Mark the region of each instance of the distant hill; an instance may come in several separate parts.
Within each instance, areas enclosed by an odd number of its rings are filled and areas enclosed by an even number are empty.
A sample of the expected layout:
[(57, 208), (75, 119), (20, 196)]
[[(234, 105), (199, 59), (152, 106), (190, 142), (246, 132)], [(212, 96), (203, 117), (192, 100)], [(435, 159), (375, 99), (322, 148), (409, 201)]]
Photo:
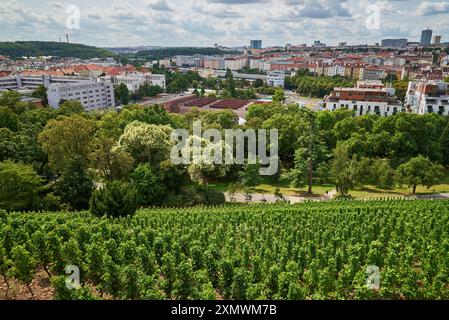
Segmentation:
[(0, 55), (5, 55), (14, 58), (25, 56), (48, 56), (69, 57), (85, 59), (100, 57), (98, 58), (107, 57), (112, 57), (113, 53), (104, 49), (80, 44), (76, 44), (55, 42), (33, 41), (18, 41), (16, 42), (0, 42)]
[(207, 47), (168, 47), (170, 48), (165, 48), (150, 50), (141, 51), (136, 54), (137, 57), (150, 57), (155, 60), (166, 58), (170, 58), (174, 56), (181, 55), (193, 55), (197, 54), (204, 55), (215, 55), (228, 54), (232, 53), (235, 54), (239, 52), (233, 52), (221, 50), (217, 48)]

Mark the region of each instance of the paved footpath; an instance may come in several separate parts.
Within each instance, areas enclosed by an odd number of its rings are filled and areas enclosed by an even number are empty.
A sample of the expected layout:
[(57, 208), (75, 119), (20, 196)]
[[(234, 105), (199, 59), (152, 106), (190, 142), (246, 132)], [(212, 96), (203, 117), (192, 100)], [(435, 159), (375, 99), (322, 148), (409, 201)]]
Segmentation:
[[(243, 202), (260, 203), (266, 202), (264, 203), (275, 203), (278, 199), (272, 194), (251, 194), (251, 200), (249, 201), (246, 200), (246, 195), (242, 193), (235, 193), (234, 197), (234, 201), (232, 201), (229, 193), (225, 191), (226, 202)], [(311, 201), (327, 201), (332, 199), (336, 194), (336, 190), (332, 190), (331, 192), (322, 196), (318, 197), (311, 197), (289, 196), (284, 196), (285, 200), (291, 203), (298, 203), (303, 202), (308, 200)]]

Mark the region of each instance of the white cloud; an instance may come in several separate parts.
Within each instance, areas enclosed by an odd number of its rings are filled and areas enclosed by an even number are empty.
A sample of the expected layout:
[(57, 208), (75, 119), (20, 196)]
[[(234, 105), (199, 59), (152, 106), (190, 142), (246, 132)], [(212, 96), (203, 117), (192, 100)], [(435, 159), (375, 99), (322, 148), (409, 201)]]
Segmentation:
[(416, 12), (418, 15), (425, 16), (431, 16), (439, 14), (444, 14), (449, 13), (449, 3), (447, 2), (433, 2), (425, 1), (421, 3), (421, 5), (417, 8)]
[[(449, 25), (445, 23), (449, 7), (447, 1), (391, 0), (383, 0), (375, 2), (368, 0), (124, 0), (96, 0), (93, 4), (83, 0), (55, 0), (47, 2), (32, 2), (28, 0), (1, 0), (0, 13), (0, 41), (29, 40), (57, 40), (68, 31), (73, 41), (101, 46), (152, 45), (177, 46), (191, 45), (210, 46), (216, 43), (233, 46), (247, 44), (251, 38), (263, 39), (265, 45), (275, 45), (309, 43), (318, 39), (329, 44), (336, 44), (341, 41), (352, 43), (371, 43), (378, 42), (385, 37), (407, 37), (411, 40), (418, 40), (421, 30), (428, 26), (440, 34), (449, 34)], [(65, 10), (69, 2), (80, 7), (81, 15), (81, 30), (65, 30), (66, 15)], [(367, 6), (374, 4), (379, 8), (381, 23), (381, 30), (369, 30), (365, 27)]]

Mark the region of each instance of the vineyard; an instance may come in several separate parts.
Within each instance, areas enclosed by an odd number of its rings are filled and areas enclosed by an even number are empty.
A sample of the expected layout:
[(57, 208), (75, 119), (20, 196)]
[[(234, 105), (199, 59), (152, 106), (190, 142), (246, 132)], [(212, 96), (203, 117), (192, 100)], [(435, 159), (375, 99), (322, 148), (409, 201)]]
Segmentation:
[[(345, 201), (291, 205), (280, 204), (181, 209), (152, 209), (140, 211), (134, 217), (120, 218), (96, 218), (88, 212), (70, 213), (0, 213), (0, 272), (5, 281), (20, 281), (24, 286), (29, 285), (38, 270), (48, 273), (57, 299), (294, 299), (449, 299), (449, 201), (424, 200), (378, 201), (369, 202)], [(65, 271), (67, 265), (79, 266), (81, 289), (67, 290)], [(374, 289), (367, 287), (367, 266), (378, 266), (380, 273), (380, 288)]]

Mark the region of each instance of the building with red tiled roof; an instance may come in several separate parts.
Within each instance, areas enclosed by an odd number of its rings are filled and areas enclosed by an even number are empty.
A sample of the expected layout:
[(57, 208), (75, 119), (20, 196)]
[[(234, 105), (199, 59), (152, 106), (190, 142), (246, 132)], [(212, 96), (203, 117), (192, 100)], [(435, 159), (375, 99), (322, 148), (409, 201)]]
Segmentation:
[(25, 71), (21, 72), (21, 75), (24, 76), (63, 76), (65, 75), (62, 71), (58, 70), (53, 71), (37, 70), (27, 70), (29, 71)]

